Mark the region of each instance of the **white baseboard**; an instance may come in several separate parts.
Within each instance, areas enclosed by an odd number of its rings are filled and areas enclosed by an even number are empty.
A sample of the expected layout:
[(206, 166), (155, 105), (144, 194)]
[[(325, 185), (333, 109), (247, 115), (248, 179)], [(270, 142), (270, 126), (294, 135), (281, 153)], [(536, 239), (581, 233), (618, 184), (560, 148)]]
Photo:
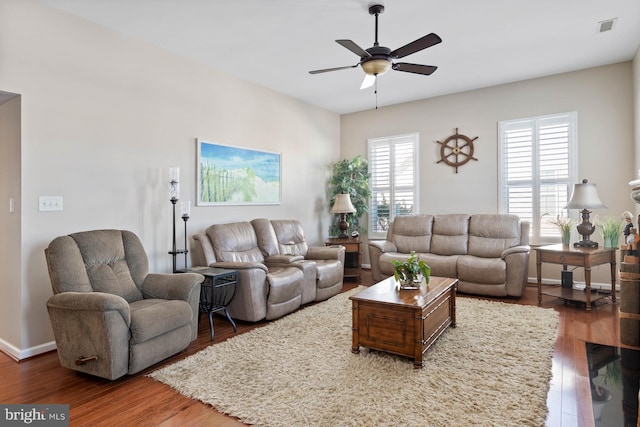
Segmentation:
[(44, 353), (51, 351), (56, 350), (56, 346), (55, 341), (50, 342), (39, 345), (25, 349), (19, 349), (11, 344), (4, 340), (0, 339), (0, 351), (6, 354), (14, 360), (18, 362), (21, 360)]

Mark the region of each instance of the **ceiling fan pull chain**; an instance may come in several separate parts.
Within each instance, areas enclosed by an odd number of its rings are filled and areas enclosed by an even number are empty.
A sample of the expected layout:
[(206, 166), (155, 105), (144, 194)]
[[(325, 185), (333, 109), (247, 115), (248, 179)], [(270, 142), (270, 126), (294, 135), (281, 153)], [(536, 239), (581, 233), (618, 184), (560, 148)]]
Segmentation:
[(375, 108), (377, 111), (378, 107), (378, 95), (377, 78), (377, 74), (375, 77), (374, 87), (375, 99)]

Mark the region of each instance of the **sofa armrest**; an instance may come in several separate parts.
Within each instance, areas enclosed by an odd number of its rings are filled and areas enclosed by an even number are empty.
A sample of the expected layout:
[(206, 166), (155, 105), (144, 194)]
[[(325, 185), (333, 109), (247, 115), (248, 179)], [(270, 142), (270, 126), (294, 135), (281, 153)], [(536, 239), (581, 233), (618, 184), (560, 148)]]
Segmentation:
[(530, 246), (522, 245), (506, 249), (501, 255), (506, 264), (507, 277), (506, 278), (506, 292), (508, 296), (521, 297), (526, 289), (527, 282)]
[(204, 280), (204, 276), (200, 274), (196, 273), (168, 274), (164, 273), (149, 273), (146, 277), (141, 287), (141, 290), (145, 298), (154, 298), (170, 300), (183, 300), (189, 302), (192, 298), (194, 291), (199, 295), (199, 286)]
[(209, 265), (211, 267), (221, 268), (228, 269), (237, 270), (260, 269), (264, 271), (265, 273), (269, 271), (265, 264), (258, 262), (249, 262), (227, 261), (222, 262), (215, 262)]
[(382, 253), (389, 252), (398, 252), (398, 250), (395, 244), (387, 240), (370, 240), (368, 243), (369, 247), (373, 247), (377, 249)]
[(522, 246), (516, 246), (509, 248), (505, 250), (501, 253), (501, 257), (502, 259), (506, 259), (509, 255), (513, 254), (524, 253), (529, 253), (530, 251), (530, 246), (520, 245)]
[(47, 308), (65, 311), (76, 311), (80, 312), (84, 311), (97, 312), (118, 311), (127, 325), (130, 326), (130, 308), (128, 302), (123, 298), (117, 295), (99, 292), (64, 292), (51, 296), (47, 302)]
[(345, 247), (340, 245), (334, 246), (315, 246), (309, 247), (307, 252), (306, 259), (313, 260), (339, 260), (344, 257)]
[(379, 265), (381, 254), (388, 252), (398, 252), (397, 248), (395, 244), (387, 240), (369, 240), (368, 244), (369, 250), (369, 254), (372, 276), (373, 279), (376, 283), (384, 279), (384, 278)]
[(128, 302), (120, 296), (98, 292), (64, 292), (52, 296), (47, 302), (47, 309), (56, 343), (60, 364), (65, 367), (112, 380), (127, 374), (129, 362), (129, 330), (131, 323), (130, 308)]

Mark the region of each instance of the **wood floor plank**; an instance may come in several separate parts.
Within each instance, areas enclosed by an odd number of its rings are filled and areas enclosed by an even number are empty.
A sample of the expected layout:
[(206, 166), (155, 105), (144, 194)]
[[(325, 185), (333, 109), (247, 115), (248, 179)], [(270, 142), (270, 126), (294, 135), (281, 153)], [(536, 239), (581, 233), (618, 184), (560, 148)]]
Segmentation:
[[(181, 395), (169, 387), (145, 376), (154, 370), (182, 359), (211, 345), (209, 326), (205, 317), (201, 317), (197, 339), (184, 351), (138, 374), (111, 381), (85, 375), (60, 367), (56, 352), (51, 352), (18, 362), (0, 352), (0, 403), (60, 403), (71, 404), (71, 426), (103, 426), (124, 425), (173, 427), (210, 425), (236, 427), (244, 425), (234, 418), (217, 412), (208, 405)], [(594, 427), (593, 420), (585, 341), (620, 347), (618, 306), (607, 300), (588, 313), (583, 307), (563, 303), (560, 299), (544, 296), (541, 306), (555, 310), (561, 315), (553, 358), (552, 374), (547, 401), (549, 412), (546, 425), (550, 427)], [(215, 318), (215, 344), (235, 335), (232, 328), (224, 318)], [(537, 305), (537, 286), (529, 284), (522, 299), (504, 298), (503, 302), (527, 305)], [(238, 321), (238, 334), (266, 325), (266, 321), (254, 323)], [(362, 283), (367, 286), (373, 283), (370, 270), (362, 270)], [(357, 287), (356, 282), (345, 282), (344, 291)]]

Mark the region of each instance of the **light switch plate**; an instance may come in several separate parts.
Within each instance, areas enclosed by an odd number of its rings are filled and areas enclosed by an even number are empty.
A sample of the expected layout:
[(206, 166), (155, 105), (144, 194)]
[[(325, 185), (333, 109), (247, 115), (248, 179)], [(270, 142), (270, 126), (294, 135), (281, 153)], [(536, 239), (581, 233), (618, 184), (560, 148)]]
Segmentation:
[(63, 211), (63, 196), (39, 196), (39, 211)]

